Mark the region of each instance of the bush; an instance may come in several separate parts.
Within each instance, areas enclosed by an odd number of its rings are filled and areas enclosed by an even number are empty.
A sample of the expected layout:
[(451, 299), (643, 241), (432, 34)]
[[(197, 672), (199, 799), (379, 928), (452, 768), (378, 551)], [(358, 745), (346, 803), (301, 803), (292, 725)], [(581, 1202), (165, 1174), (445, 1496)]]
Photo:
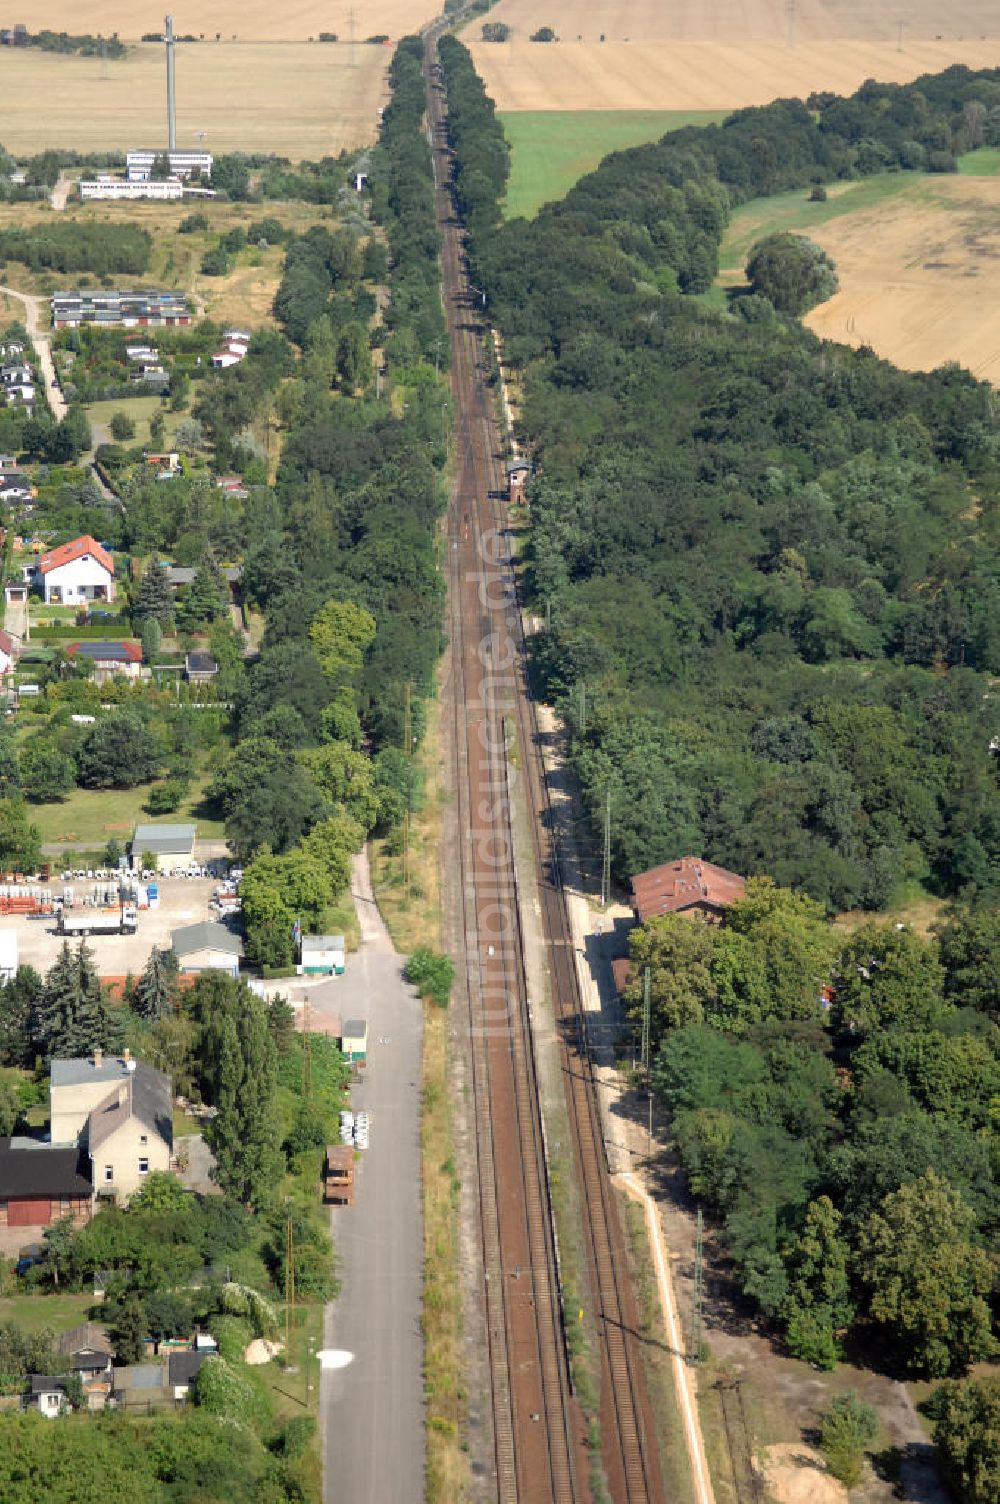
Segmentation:
[(134, 438), (136, 430), (134, 421), (126, 412), (117, 411), (111, 416), (109, 427), (112, 436), (117, 443), (122, 443)]
[(815, 185), (810, 192), (809, 197), (809, 202), (826, 202), (828, 197), (826, 188), (822, 185)]
[(152, 787), (143, 807), (151, 815), (160, 815), (174, 812), (178, 809), (186, 791), (186, 785), (181, 779), (171, 778)]
[(501, 43), (506, 42), (510, 36), (510, 27), (503, 22), (493, 22), (482, 25), (482, 40), (486, 42)]
[(179, 226), (179, 233), (188, 234), (207, 230), (209, 226), (209, 221), (206, 215), (200, 212), (196, 212), (184, 217)]
[(249, 1322), (239, 1316), (233, 1315), (219, 1315), (212, 1318), (209, 1329), (218, 1343), (220, 1356), (231, 1364), (243, 1364), (246, 1349), (254, 1335)]
[(861, 1480), (865, 1447), (874, 1439), (878, 1432), (878, 1423), (875, 1410), (855, 1393), (851, 1391), (837, 1397), (823, 1417), (821, 1424), (820, 1447), (831, 1473), (849, 1489), (855, 1487)]
[(274, 1448), (281, 1456), (292, 1461), (297, 1460), (304, 1456), (310, 1445), (316, 1430), (316, 1423), (313, 1417), (308, 1415), (293, 1416), (286, 1424)]
[(454, 968), (450, 958), (425, 947), (420, 947), (414, 951), (407, 961), (405, 972), (406, 980), (418, 988), (421, 997), (429, 999), (440, 1007), (447, 1007), (454, 979)]
[(747, 278), (753, 292), (767, 298), (779, 312), (800, 316), (817, 304), (831, 297), (837, 291), (838, 283), (834, 264), (826, 252), (806, 237), (785, 232), (778, 232), (764, 238), (752, 248), (746, 267)]
[(221, 246), (208, 251), (202, 259), (200, 270), (203, 275), (210, 276), (225, 276), (229, 269), (229, 258)]
[(556, 34), (552, 28), (548, 26), (543, 26), (530, 36), (530, 40), (534, 42), (552, 42), (557, 40)]

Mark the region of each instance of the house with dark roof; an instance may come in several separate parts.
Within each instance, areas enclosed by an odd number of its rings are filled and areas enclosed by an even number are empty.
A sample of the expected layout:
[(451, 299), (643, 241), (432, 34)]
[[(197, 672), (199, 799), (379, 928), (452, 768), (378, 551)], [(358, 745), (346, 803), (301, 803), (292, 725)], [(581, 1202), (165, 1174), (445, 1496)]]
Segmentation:
[(185, 676), (189, 683), (204, 683), (209, 682), (219, 674), (219, 665), (212, 655), (206, 652), (188, 652), (185, 657)]
[(70, 1405), (67, 1393), (68, 1376), (31, 1375), (29, 1393), (27, 1399), (28, 1407), (36, 1410), (46, 1418), (55, 1418), (69, 1411)]
[(98, 1200), (125, 1204), (154, 1171), (169, 1171), (173, 1147), (173, 1105), (170, 1078), (126, 1053), (119, 1057), (106, 1057), (98, 1050), (94, 1056), (52, 1060), (50, 1080), (50, 1129), (52, 1140), (75, 1140), (85, 1149), (92, 1191)]
[(168, 1371), (168, 1383), (173, 1399), (182, 1400), (186, 1398), (205, 1361), (210, 1355), (208, 1350), (193, 1349), (188, 1351), (175, 1352), (170, 1354), (167, 1361)]
[(688, 856), (663, 864), (631, 878), (632, 904), (637, 920), (641, 923), (658, 916), (674, 913), (696, 916), (711, 922), (720, 923), (727, 908), (745, 895), (746, 878), (698, 858)]
[(243, 951), (242, 941), (231, 930), (214, 921), (203, 921), (173, 931), (171, 938), (172, 947), (182, 974), (195, 974), (210, 970), (222, 970), (234, 977), (238, 977)]
[(49, 1225), (63, 1216), (71, 1215), (79, 1226), (90, 1220), (92, 1208), (92, 1188), (87, 1157), (78, 1143), (60, 1146), (29, 1138), (16, 1137), (0, 1139), (0, 1228), (24, 1228), (26, 1240), (30, 1232)]
[(168, 1386), (168, 1368), (165, 1362), (118, 1366), (113, 1369), (112, 1404), (118, 1408), (144, 1411), (172, 1404), (172, 1396)]
[(66, 1357), (68, 1371), (80, 1378), (90, 1410), (102, 1409), (110, 1396), (112, 1389), (114, 1346), (105, 1327), (93, 1322), (86, 1322), (62, 1334), (57, 1341), (57, 1351)]
[(99, 685), (112, 679), (126, 678), (135, 680), (142, 677), (142, 647), (138, 641), (91, 639), (67, 644), (66, 654), (75, 661), (92, 665), (94, 681)]
[(41, 582), (45, 604), (85, 604), (96, 601), (112, 602), (115, 594), (114, 563), (110, 554), (91, 535), (84, 535), (41, 555), (33, 569), (33, 578)]

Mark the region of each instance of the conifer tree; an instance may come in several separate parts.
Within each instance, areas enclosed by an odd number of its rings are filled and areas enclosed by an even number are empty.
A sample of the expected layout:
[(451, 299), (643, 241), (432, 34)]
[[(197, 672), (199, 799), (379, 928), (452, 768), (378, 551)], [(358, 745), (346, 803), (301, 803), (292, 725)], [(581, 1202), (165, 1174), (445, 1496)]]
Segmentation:
[(109, 1008), (107, 997), (93, 964), (93, 954), (82, 941), (75, 954), (65, 942), (55, 963), (48, 973), (35, 1009), (33, 1031), (38, 1048), (49, 1057), (70, 1057), (88, 1055), (96, 1048), (111, 1052), (120, 1048), (122, 1037), (120, 1021)]
[(133, 1007), (138, 1016), (153, 1022), (172, 1012), (176, 1003), (177, 980), (177, 964), (172, 951), (161, 950), (154, 947), (135, 988)]

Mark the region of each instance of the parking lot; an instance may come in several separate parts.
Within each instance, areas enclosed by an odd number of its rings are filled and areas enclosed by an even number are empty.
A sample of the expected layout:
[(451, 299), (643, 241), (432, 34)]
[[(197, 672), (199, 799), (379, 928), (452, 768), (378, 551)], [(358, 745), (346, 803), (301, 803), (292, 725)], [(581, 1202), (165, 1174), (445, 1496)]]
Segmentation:
[[(133, 935), (89, 936), (86, 943), (93, 952), (99, 975), (118, 978), (130, 972), (136, 975), (142, 970), (153, 947), (169, 949), (172, 931), (185, 925), (219, 917), (208, 906), (219, 880), (215, 877), (203, 878), (172, 877), (160, 874), (159, 880), (159, 907), (139, 910), (137, 932)], [(30, 965), (43, 974), (53, 965), (65, 938), (58, 933), (56, 915), (32, 916), (0, 915), (0, 929), (16, 931), (18, 938), (18, 960), (20, 965)], [(60, 872), (55, 872), (47, 886), (58, 899), (66, 886), (73, 887), (75, 902), (73, 913), (85, 912), (82, 906), (84, 897), (107, 885), (94, 880), (72, 878), (64, 882)]]

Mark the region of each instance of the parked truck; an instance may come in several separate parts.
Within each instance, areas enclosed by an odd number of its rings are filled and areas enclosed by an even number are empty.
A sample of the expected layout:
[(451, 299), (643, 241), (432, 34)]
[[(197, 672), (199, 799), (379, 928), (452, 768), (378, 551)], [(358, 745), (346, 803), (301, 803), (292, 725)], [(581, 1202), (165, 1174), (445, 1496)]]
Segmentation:
[(137, 909), (131, 905), (109, 910), (86, 910), (68, 913), (64, 910), (59, 919), (59, 933), (71, 937), (85, 937), (93, 935), (135, 934), (137, 929)]
[(354, 1197), (354, 1160), (353, 1149), (345, 1145), (332, 1145), (327, 1148), (324, 1170), (324, 1199), (326, 1203), (352, 1205)]

